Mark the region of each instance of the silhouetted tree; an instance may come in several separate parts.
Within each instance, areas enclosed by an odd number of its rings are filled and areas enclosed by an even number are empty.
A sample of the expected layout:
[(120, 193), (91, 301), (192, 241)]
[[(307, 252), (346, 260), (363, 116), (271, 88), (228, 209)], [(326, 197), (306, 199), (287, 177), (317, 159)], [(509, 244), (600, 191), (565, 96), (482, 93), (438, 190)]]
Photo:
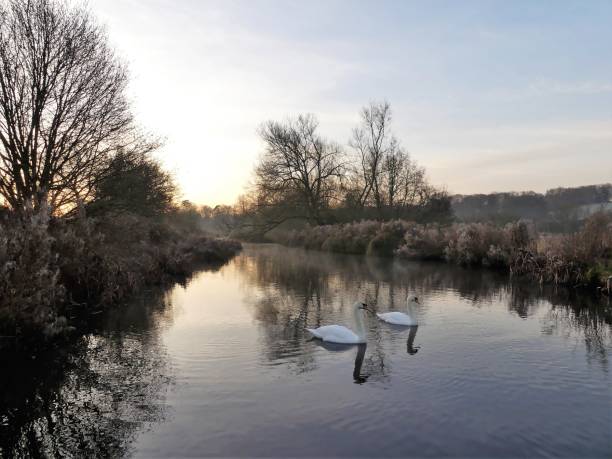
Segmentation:
[(7, 0), (0, 5), (0, 195), (15, 211), (30, 206), (37, 207), (45, 200), (55, 209), (68, 209), (88, 199), (101, 169), (105, 168), (108, 155), (122, 147), (132, 147), (137, 138), (125, 93), (128, 80), (126, 68), (109, 46), (105, 32), (92, 18), (87, 10), (54, 0)]
[(287, 210), (282, 214), (288, 217), (302, 217), (314, 223), (322, 223), (322, 211), (328, 207), (338, 188), (337, 184), (343, 173), (342, 151), (340, 147), (323, 139), (317, 132), (318, 123), (314, 115), (301, 115), (296, 119), (281, 123), (270, 120), (260, 128), (260, 135), (266, 145), (266, 149), (255, 170), (256, 183), (255, 187), (260, 207), (273, 206)]
[(399, 147), (397, 139), (389, 133), (389, 124), (391, 120), (391, 112), (389, 103), (383, 102), (381, 103), (372, 103), (367, 107), (363, 108), (361, 114), (361, 124), (353, 130), (353, 135), (349, 144), (357, 153), (359, 165), (356, 171), (358, 191), (355, 196), (357, 205), (364, 207), (372, 195), (377, 209), (382, 209), (381, 174), (386, 155), (392, 155)]
[(414, 218), (414, 209), (427, 206), (434, 195), (440, 192), (427, 183), (424, 169), (411, 159), (409, 154), (401, 147), (400, 143), (390, 130), (391, 114), (390, 104), (387, 102), (373, 103), (362, 109), (360, 125), (353, 130), (353, 136), (349, 143), (356, 153), (356, 159), (348, 181), (345, 199), (345, 205), (363, 209), (367, 206), (376, 208), (378, 218), (386, 219), (409, 216)]
[(103, 175), (96, 183), (92, 202), (87, 206), (88, 213), (95, 214), (120, 213), (125, 212), (148, 217), (158, 216), (168, 212), (173, 206), (173, 202), (177, 191), (171, 175), (163, 170), (159, 162), (141, 153), (129, 153), (122, 151), (113, 157)]
[(178, 207), (175, 208), (172, 215), (172, 221), (174, 225), (189, 231), (197, 231), (202, 223), (202, 216), (197, 206), (188, 200), (183, 200)]

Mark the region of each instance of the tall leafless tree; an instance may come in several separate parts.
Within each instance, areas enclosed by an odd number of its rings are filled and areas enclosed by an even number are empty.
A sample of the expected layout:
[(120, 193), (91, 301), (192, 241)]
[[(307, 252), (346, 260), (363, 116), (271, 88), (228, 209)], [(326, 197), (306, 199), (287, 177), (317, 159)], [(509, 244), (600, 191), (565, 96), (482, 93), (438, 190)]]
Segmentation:
[(111, 154), (119, 149), (139, 148), (125, 91), (128, 80), (126, 67), (109, 46), (105, 32), (92, 18), (87, 10), (55, 0), (7, 0), (0, 5), (0, 195), (15, 211), (30, 206), (37, 207), (45, 200), (55, 209), (66, 209), (88, 199), (96, 179)]
[(350, 182), (351, 202), (359, 207), (373, 206), (377, 209), (379, 217), (400, 216), (403, 209), (409, 206), (417, 206), (426, 202), (431, 189), (426, 180), (424, 170), (413, 161), (390, 130), (391, 110), (388, 102), (373, 102), (361, 110), (361, 124), (353, 130), (353, 136), (349, 143), (356, 153), (357, 158)]
[(410, 206), (417, 206), (425, 204), (433, 188), (428, 184), (424, 169), (411, 159), (409, 155), (402, 148), (398, 148), (393, 151), (385, 155), (381, 172), (381, 190), (382, 200), (386, 209), (393, 211), (401, 211), (401, 209)]
[(266, 149), (256, 169), (256, 188), (259, 196), (267, 202), (304, 212), (304, 215), (295, 214), (290, 216), (302, 216), (314, 223), (321, 223), (321, 213), (330, 203), (338, 189), (337, 185), (343, 173), (342, 149), (336, 144), (328, 142), (316, 133), (318, 123), (313, 115), (301, 115), (296, 119), (281, 123), (270, 120), (260, 128), (260, 135), (266, 145)]
[(361, 124), (353, 130), (353, 134), (349, 144), (356, 152), (358, 156), (359, 169), (357, 173), (360, 177), (360, 189), (356, 198), (358, 205), (364, 207), (367, 203), (372, 196), (375, 204), (379, 210), (383, 207), (383, 200), (381, 190), (381, 173), (386, 155), (391, 153), (398, 148), (398, 142), (389, 132), (389, 124), (391, 120), (391, 110), (388, 102), (377, 103), (371, 102), (369, 106), (363, 108), (361, 114)]

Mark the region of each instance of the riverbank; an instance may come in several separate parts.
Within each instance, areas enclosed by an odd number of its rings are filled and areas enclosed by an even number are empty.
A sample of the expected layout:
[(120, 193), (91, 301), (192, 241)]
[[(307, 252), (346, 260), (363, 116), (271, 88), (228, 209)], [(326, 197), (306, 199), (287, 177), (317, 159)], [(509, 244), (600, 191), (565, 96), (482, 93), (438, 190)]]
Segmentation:
[(499, 226), (488, 223), (456, 223), (451, 225), (423, 224), (398, 220), (389, 222), (364, 221), (345, 224), (316, 226), (274, 234), (273, 240), (284, 245), (333, 252), (393, 257), (417, 260), (440, 260), (463, 266), (482, 266), (505, 271), (517, 276), (525, 276), (542, 283), (552, 283), (574, 287), (583, 286), (605, 290), (607, 278), (612, 275), (612, 214), (599, 213), (589, 218), (579, 232), (563, 235), (538, 234), (528, 223), (520, 222)]
[(120, 304), (132, 295), (148, 286), (169, 284), (186, 278), (197, 270), (226, 262), (242, 249), (238, 241), (211, 238), (197, 229), (180, 227), (172, 218), (149, 218), (128, 214), (124, 214), (96, 219), (83, 217), (72, 220), (51, 218), (48, 212), (43, 211), (19, 216), (8, 214), (0, 221), (0, 336), (28, 339), (52, 338), (72, 330), (71, 320), (83, 314), (96, 314), (111, 306)]

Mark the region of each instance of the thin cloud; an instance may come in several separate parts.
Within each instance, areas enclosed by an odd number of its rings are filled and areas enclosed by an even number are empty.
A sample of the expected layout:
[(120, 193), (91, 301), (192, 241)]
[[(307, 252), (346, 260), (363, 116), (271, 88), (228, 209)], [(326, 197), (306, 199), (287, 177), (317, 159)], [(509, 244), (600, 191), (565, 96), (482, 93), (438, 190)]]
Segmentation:
[(550, 79), (542, 78), (535, 81), (529, 85), (529, 89), (530, 93), (545, 94), (587, 95), (591, 95), (607, 93), (612, 93), (612, 82), (590, 81), (576, 81), (572, 82), (566, 81), (561, 81)]

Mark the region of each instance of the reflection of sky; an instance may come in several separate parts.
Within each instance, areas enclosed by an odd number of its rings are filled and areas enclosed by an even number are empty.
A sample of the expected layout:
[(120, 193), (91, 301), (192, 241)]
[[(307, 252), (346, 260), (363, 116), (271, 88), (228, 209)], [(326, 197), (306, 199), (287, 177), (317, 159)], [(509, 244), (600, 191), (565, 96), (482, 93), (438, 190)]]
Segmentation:
[(612, 4), (608, 1), (570, 2), (488, 1), (384, 2), (322, 1), (312, 2), (236, 1), (220, 2), (153, 0), (94, 0), (92, 8), (109, 27), (111, 39), (130, 63), (133, 77), (132, 93), (140, 121), (148, 128), (168, 138), (161, 157), (174, 170), (187, 198), (204, 203), (231, 202), (240, 193), (261, 148), (255, 130), (262, 121), (308, 111), (318, 114), (324, 134), (343, 143), (347, 141), (361, 105), (373, 99), (389, 99), (394, 110), (394, 130), (414, 157), (428, 169), (434, 182), (461, 193), (517, 189), (543, 190), (550, 187), (605, 182), (612, 176), (612, 42)]
[[(610, 383), (607, 361), (612, 335), (599, 314), (591, 315), (592, 322), (577, 320), (570, 307), (552, 305), (560, 291), (546, 292), (539, 285), (511, 286), (506, 277), (481, 270), (468, 270), (435, 263), (401, 263), (382, 259), (342, 256), (267, 245), (248, 245), (241, 254), (218, 272), (197, 274), (185, 289), (177, 286), (172, 296), (175, 314), (162, 339), (174, 369), (176, 388), (168, 394), (167, 403), (172, 409), (172, 418), (140, 436), (135, 446), (136, 456), (356, 456), (409, 456), (405, 445), (413, 446), (417, 456), (484, 455), (492, 457), (545, 455), (598, 456), (609, 450), (606, 429), (611, 419), (607, 403)], [(423, 303), (418, 308), (419, 325), (414, 344), (420, 351), (412, 356), (407, 351), (408, 327), (391, 327), (370, 316), (368, 341), (359, 375), (366, 380), (353, 384), (358, 347), (328, 347), (310, 340), (303, 327), (336, 323), (352, 326), (351, 305), (356, 298), (369, 297), (377, 310), (402, 309), (408, 292), (417, 294)], [(600, 337), (599, 350), (590, 349), (589, 338)], [(574, 304), (587, 300), (576, 296)]]

